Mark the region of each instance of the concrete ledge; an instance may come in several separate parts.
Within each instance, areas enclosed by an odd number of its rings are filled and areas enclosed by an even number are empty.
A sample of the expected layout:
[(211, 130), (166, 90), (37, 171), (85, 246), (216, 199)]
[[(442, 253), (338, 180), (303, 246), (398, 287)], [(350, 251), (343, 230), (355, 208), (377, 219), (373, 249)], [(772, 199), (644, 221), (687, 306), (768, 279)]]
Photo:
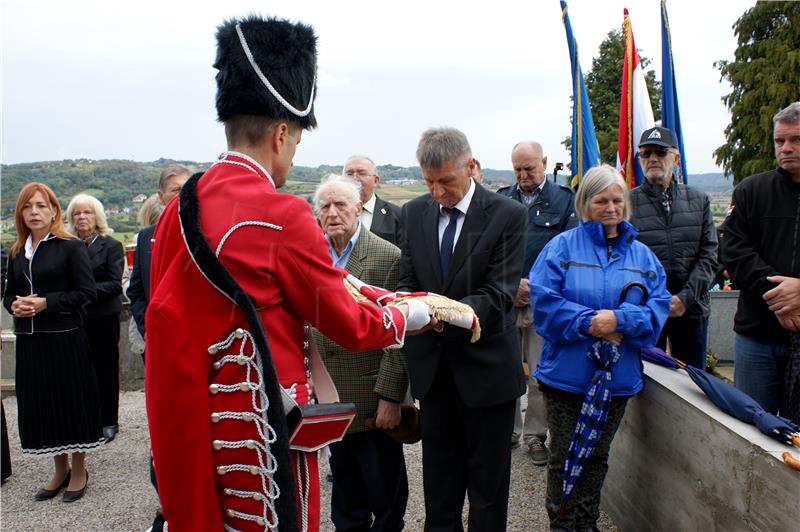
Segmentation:
[(733, 291), (710, 291), (711, 313), (709, 319), (708, 342), (708, 350), (715, 354), (721, 361), (733, 363), (733, 347), (734, 341), (733, 324), (739, 296), (739, 290)]
[(612, 447), (608, 475), (603, 491), (602, 506), (620, 530), (680, 531), (796, 531), (800, 522), (800, 474), (783, 464), (781, 453), (792, 449), (797, 457), (800, 450), (782, 444), (762, 434), (753, 426), (741, 422), (721, 412), (690, 379), (684, 371), (674, 371), (645, 362), (646, 383), (644, 391), (629, 402), (626, 414)]

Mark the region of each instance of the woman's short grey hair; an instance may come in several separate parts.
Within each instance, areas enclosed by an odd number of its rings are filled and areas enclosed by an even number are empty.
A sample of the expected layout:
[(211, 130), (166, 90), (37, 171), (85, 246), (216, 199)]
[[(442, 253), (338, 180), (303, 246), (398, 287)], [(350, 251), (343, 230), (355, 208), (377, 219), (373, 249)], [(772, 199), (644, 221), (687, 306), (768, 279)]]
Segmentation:
[(455, 128), (445, 127), (433, 128), (424, 131), (419, 142), (416, 156), (421, 168), (437, 169), (452, 161), (458, 164), (465, 163), (472, 158), (471, 149), (465, 134)]
[(320, 183), (314, 193), (312, 202), (314, 207), (315, 213), (319, 214), (321, 207), (323, 193), (332, 187), (342, 188), (347, 191), (353, 204), (360, 203), (360, 199), (361, 187), (360, 183), (348, 177), (337, 174), (328, 174)]
[(78, 194), (71, 199), (66, 210), (67, 226), (67, 230), (71, 233), (77, 236), (77, 231), (74, 225), (73, 214), (77, 207), (82, 206), (88, 206), (93, 210), (96, 218), (96, 229), (98, 234), (102, 236), (110, 235), (114, 231), (108, 225), (106, 215), (102, 203), (96, 198), (87, 194)]
[(622, 189), (624, 197), (624, 204), (623, 217), (626, 221), (630, 218), (629, 197), (629, 192), (625, 181), (616, 169), (606, 164), (604, 164), (598, 167), (594, 167), (587, 171), (580, 181), (579, 187), (575, 199), (575, 209), (578, 216), (585, 221), (590, 221), (589, 216), (589, 203), (592, 197), (606, 190), (610, 186), (617, 185)]
[(164, 209), (164, 207), (159, 198), (157, 193), (154, 193), (145, 200), (138, 212), (137, 217), (137, 222), (140, 227), (144, 228), (155, 224), (159, 218)]
[(184, 165), (175, 163), (176, 164), (171, 164), (164, 168), (160, 174), (158, 186), (158, 189), (165, 193), (166, 190), (167, 182), (171, 177), (183, 175), (191, 176), (194, 172), (194, 169)]
[(773, 119), (773, 123), (776, 124), (779, 122), (786, 124), (796, 125), (800, 123), (800, 100), (792, 103), (774, 115)]

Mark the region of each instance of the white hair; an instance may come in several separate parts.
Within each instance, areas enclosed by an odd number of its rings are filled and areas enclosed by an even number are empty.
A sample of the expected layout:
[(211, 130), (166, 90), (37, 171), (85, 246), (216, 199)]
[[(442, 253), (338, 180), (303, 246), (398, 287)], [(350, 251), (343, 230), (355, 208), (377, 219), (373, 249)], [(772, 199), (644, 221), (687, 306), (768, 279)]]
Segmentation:
[(344, 188), (350, 196), (350, 200), (354, 204), (360, 203), (361, 186), (360, 183), (348, 177), (337, 174), (330, 174), (323, 178), (314, 193), (312, 202), (316, 213), (320, 212), (322, 200), (322, 194), (330, 188), (335, 187)]
[(576, 213), (583, 221), (589, 221), (589, 203), (592, 197), (602, 192), (612, 185), (618, 185), (623, 192), (624, 200), (623, 219), (630, 220), (629, 193), (628, 188), (625, 181), (616, 169), (606, 164), (596, 167), (594, 167), (587, 171), (580, 181), (579, 187), (575, 197), (575, 207)]
[(102, 203), (96, 198), (87, 194), (78, 194), (71, 199), (66, 210), (67, 226), (67, 230), (72, 234), (77, 236), (77, 231), (74, 226), (73, 213), (77, 206), (89, 206), (94, 212), (96, 219), (96, 225), (97, 233), (102, 236), (110, 235), (114, 231), (108, 225), (106, 215)]

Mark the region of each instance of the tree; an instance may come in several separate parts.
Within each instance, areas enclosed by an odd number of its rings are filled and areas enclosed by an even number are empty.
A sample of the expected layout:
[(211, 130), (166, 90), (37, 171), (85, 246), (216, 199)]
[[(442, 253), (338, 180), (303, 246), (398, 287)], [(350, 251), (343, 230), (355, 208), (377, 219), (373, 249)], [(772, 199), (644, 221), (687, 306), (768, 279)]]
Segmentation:
[(772, 117), (776, 112), (797, 100), (800, 79), (800, 3), (789, 1), (778, 2), (759, 2), (743, 14), (733, 25), (738, 44), (733, 61), (716, 61), (715, 66), (721, 71), (721, 80), (727, 80), (732, 85), (732, 92), (721, 99), (731, 113), (731, 122), (725, 129), (726, 143), (714, 150), (716, 163), (721, 164), (726, 175), (733, 175), (735, 183), (750, 175), (776, 167), (772, 137), (773, 128)]
[[(619, 105), (621, 93), (621, 82), (624, 54), (624, 42), (622, 30), (611, 30), (600, 45), (598, 56), (593, 59), (591, 69), (586, 75), (585, 79), (595, 127), (595, 132), (599, 146), (602, 161), (616, 166), (619, 119)], [(654, 114), (655, 120), (660, 120), (661, 83), (656, 80), (654, 70), (645, 70), (645, 79)], [(652, 62), (640, 52), (640, 59), (643, 70)], [(571, 146), (571, 137), (567, 137), (562, 143), (568, 150)]]

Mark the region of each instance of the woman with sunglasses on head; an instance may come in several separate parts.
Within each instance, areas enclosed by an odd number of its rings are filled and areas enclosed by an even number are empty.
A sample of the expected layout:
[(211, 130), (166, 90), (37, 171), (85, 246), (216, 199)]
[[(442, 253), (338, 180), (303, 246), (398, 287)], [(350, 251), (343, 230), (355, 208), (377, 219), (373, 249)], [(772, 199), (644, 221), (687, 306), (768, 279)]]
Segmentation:
[(20, 440), (23, 454), (53, 456), (55, 468), (52, 476), (34, 496), (37, 501), (52, 499), (64, 488), (63, 502), (74, 502), (82, 497), (88, 483), (88, 473), (85, 467), (85, 453), (103, 444), (96, 380), (89, 358), (89, 345), (83, 327), (83, 307), (96, 299), (96, 291), (88, 255), (83, 243), (64, 230), (61, 209), (52, 190), (42, 183), (29, 183), (20, 191), (15, 212), (17, 238), (10, 251), (4, 306), (14, 317), (16, 340), (16, 386)]
[(103, 434), (107, 443), (113, 440), (118, 430), (119, 386), (119, 350), (122, 279), (124, 267), (124, 250), (122, 244), (110, 236), (113, 231), (107, 224), (104, 208), (100, 201), (90, 195), (78, 194), (69, 203), (66, 214), (68, 231), (83, 241), (87, 249), (97, 292), (97, 299), (85, 308), (86, 315), (84, 327), (91, 347), (90, 356), (97, 380), (100, 400)]

